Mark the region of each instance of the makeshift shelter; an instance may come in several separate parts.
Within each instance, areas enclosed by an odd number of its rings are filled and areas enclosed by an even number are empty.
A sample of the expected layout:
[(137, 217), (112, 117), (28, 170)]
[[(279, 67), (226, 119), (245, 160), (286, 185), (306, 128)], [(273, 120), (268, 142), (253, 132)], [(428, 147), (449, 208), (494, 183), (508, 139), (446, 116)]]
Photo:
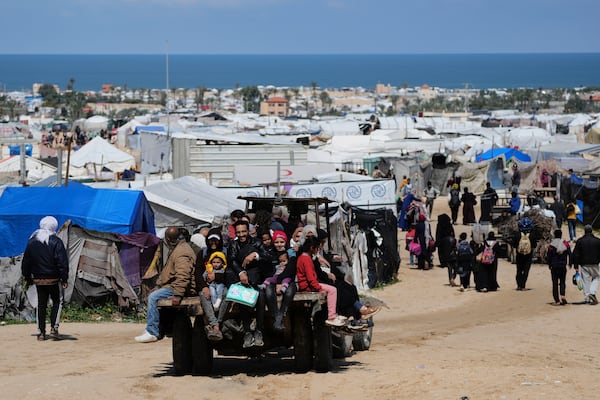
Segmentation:
[(58, 235), (66, 245), (69, 258), (69, 285), (65, 291), (65, 301), (80, 304), (93, 304), (107, 300), (115, 300), (121, 306), (127, 307), (138, 304), (140, 300), (138, 296), (142, 282), (142, 278), (149, 268), (153, 260), (154, 255), (160, 243), (160, 239), (151, 233), (139, 232), (126, 235), (89, 230), (67, 224)]
[(477, 162), (494, 159), (500, 157), (504, 157), (507, 161), (513, 158), (523, 162), (531, 162), (531, 157), (515, 148), (493, 148), (477, 156), (476, 159)]
[(357, 288), (362, 291), (372, 288), (379, 284), (391, 282), (397, 274), (400, 263), (400, 256), (398, 250), (398, 242), (396, 224), (397, 219), (392, 210), (383, 208), (372, 210), (367, 210), (351, 206), (350, 211), (351, 216), (350, 220), (352, 243), (352, 271), (353, 281)]
[[(73, 225), (68, 221), (60, 229), (57, 235), (65, 244), (69, 260), (69, 284), (64, 293), (64, 302), (85, 305), (101, 304), (107, 302), (124, 307), (130, 307), (141, 303), (142, 280), (152, 267), (156, 270), (155, 255), (161, 240), (151, 233), (115, 234), (84, 229)], [(35, 320), (34, 309), (36, 305), (35, 290), (26, 292), (21, 278), (21, 270), (22, 256), (0, 258), (0, 318), (31, 321)]]
[(97, 136), (78, 150), (72, 153), (70, 160), (70, 175), (76, 176), (81, 175), (88, 175), (89, 171), (85, 168), (90, 164), (99, 169), (97, 171), (98, 173), (102, 168), (106, 168), (114, 172), (121, 172), (135, 165), (135, 158), (130, 154), (120, 150), (100, 137)]
[(108, 129), (108, 123), (109, 121), (107, 117), (96, 115), (86, 119), (82, 127), (87, 131), (95, 132)]
[(201, 223), (217, 224), (224, 220), (235, 209), (243, 208), (245, 203), (237, 198), (238, 194), (216, 188), (187, 175), (171, 181), (166, 181), (150, 185), (144, 188), (144, 192), (148, 201), (152, 203), (155, 214), (155, 223), (157, 227), (166, 227), (172, 225), (194, 227)]
[[(27, 182), (38, 181), (56, 173), (56, 168), (49, 164), (29, 156), (26, 156), (25, 165)], [(21, 160), (20, 156), (10, 156), (12, 157), (0, 161), (0, 175), (10, 173), (15, 173), (19, 175), (21, 168)]]
[(93, 230), (126, 234), (137, 232), (155, 232), (153, 211), (149, 205), (143, 192), (130, 190), (102, 189), (95, 189), (72, 181), (67, 187), (7, 187), (0, 198), (0, 232), (3, 232), (3, 240), (0, 249), (0, 257), (7, 257), (22, 254), (32, 232), (38, 228), (40, 219), (47, 215), (55, 216), (60, 224), (70, 220), (76, 225)]

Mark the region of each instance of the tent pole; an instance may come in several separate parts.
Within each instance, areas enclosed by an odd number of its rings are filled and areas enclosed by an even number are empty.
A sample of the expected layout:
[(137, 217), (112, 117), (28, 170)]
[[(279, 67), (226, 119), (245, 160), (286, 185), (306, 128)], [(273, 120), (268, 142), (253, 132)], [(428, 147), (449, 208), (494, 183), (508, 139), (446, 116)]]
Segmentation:
[(67, 139), (67, 161), (66, 168), (65, 183), (65, 187), (67, 187), (68, 186), (69, 178), (70, 160), (71, 150), (71, 142), (72, 136), (68, 134)]

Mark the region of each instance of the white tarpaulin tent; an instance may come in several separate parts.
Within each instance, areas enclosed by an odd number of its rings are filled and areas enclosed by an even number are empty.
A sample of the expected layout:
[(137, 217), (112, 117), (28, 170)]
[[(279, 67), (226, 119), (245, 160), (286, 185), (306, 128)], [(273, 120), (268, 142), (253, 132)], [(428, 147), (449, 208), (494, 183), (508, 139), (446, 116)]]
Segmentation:
[(220, 222), (223, 217), (227, 217), (235, 209), (244, 209), (245, 205), (244, 201), (237, 199), (238, 193), (217, 188), (189, 176), (185, 176), (174, 180), (156, 183), (143, 188), (147, 200), (152, 204), (155, 216), (155, 224), (157, 228), (175, 225), (195, 226), (202, 222), (213, 223)]
[(72, 175), (85, 175), (89, 172), (85, 169), (90, 163), (98, 168), (98, 173), (104, 166), (114, 172), (120, 172), (135, 165), (135, 160), (132, 155), (120, 150), (100, 137), (96, 137), (76, 151), (72, 153), (70, 161)]
[(102, 130), (102, 129), (106, 130), (108, 127), (108, 118), (103, 116), (97, 115), (89, 118), (84, 121), (83, 128), (87, 131), (96, 132)]
[[(29, 156), (26, 156), (26, 160), (27, 182), (36, 182), (40, 180), (56, 174), (56, 168), (44, 162)], [(20, 156), (11, 156), (9, 159), (0, 160), (0, 173), (6, 173), (13, 172), (18, 173), (21, 169), (21, 163)]]

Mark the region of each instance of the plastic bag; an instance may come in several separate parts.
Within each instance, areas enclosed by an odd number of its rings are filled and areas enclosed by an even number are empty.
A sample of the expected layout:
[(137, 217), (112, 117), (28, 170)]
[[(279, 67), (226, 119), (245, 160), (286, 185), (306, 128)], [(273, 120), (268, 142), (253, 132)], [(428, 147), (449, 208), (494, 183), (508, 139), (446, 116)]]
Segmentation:
[(584, 287), (583, 280), (579, 272), (575, 272), (572, 279), (573, 283), (573, 284), (577, 286), (578, 290), (582, 291)]

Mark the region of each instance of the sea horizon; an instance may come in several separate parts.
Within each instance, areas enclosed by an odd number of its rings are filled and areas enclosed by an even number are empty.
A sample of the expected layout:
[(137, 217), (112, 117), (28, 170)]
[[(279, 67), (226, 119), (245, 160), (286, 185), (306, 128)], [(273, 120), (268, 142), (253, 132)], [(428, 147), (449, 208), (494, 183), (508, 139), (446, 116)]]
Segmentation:
[(468, 87), (472, 89), (555, 88), (600, 87), (600, 76), (596, 67), (600, 62), (600, 53), (491, 53), (486, 53), (346, 54), (0, 54), (0, 89), (7, 91), (31, 91), (34, 83), (50, 83), (65, 89), (71, 78), (75, 80), (75, 91), (100, 91), (104, 83), (131, 89), (165, 89), (167, 82), (167, 58), (169, 70), (169, 87), (193, 89), (200, 86), (219, 89), (230, 89), (247, 86), (310, 87), (312, 82), (323, 88), (361, 87), (371, 89), (378, 83), (414, 87), (426, 84), (437, 87), (452, 89)]

